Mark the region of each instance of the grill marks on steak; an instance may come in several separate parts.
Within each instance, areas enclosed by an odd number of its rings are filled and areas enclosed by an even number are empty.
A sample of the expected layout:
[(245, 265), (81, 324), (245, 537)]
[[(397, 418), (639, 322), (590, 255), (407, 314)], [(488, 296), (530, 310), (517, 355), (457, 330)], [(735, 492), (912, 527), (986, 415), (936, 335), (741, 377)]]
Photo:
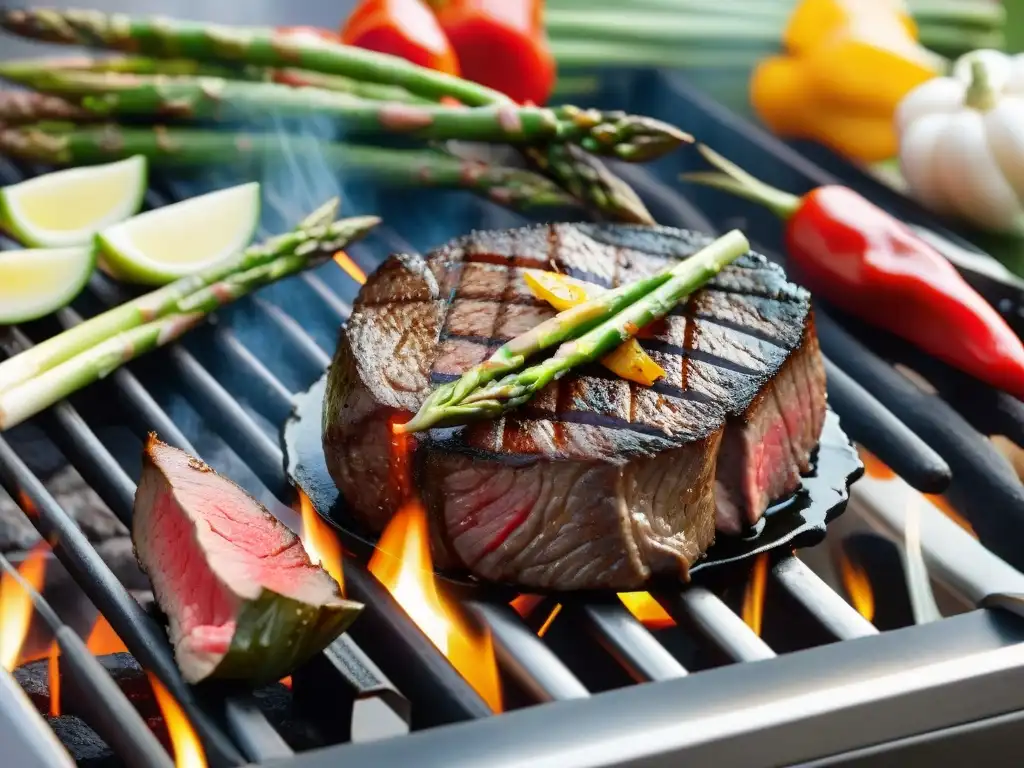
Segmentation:
[[(768, 501), (794, 489), (816, 443), (824, 415), (824, 381), (806, 292), (787, 282), (782, 271), (759, 256), (747, 254), (663, 320), (644, 330), (640, 342), (668, 373), (651, 389), (622, 380), (596, 365), (574, 371), (504, 418), (433, 432), (419, 440), (417, 482), (432, 513), (435, 557), (443, 564), (464, 564), (482, 577), (566, 589), (587, 587), (634, 588), (659, 571), (684, 573), (715, 538), (714, 481), (716, 465), (724, 502), (718, 508), (718, 527), (732, 531), (760, 516)], [(555, 314), (548, 305), (534, 298), (523, 280), (524, 268), (553, 269), (609, 288), (651, 274), (704, 246), (708, 238), (672, 229), (575, 224), (470, 234), (422, 258), (391, 258), (362, 289), (332, 367), (325, 406), (324, 438), (329, 470), (357, 514), (372, 528), (381, 530), (400, 501), (389, 481), (390, 419), (416, 410), (433, 384), (455, 378), (508, 340)]]

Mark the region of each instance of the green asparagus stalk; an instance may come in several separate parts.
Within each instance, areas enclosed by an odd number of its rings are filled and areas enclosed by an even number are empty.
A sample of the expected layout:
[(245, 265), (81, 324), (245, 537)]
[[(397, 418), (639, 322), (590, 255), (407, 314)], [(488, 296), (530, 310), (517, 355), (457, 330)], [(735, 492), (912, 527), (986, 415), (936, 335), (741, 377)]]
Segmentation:
[(31, 74), (34, 87), (47, 93), (78, 98), (84, 108), (97, 116), (163, 117), (189, 119), (249, 119), (266, 115), (322, 114), (338, 118), (347, 133), (364, 134), (395, 133), (427, 140), (455, 140), (506, 143), (577, 143), (593, 154), (614, 156), (624, 161), (641, 162), (658, 158), (693, 138), (672, 126), (648, 117), (565, 106), (551, 108), (525, 107), (509, 104), (467, 109), (438, 105), (379, 102), (321, 89), (210, 78), (174, 78), (56, 70)]
[(333, 199), (313, 213), (291, 232), (271, 238), (195, 275), (188, 276), (94, 317), (0, 364), (0, 393), (21, 385), (44, 372), (116, 334), (166, 316), (191, 311), (190, 304), (181, 304), (191, 296), (211, 286), (220, 286), (237, 273), (245, 273), (285, 257), (299, 253), (327, 252), (336, 242), (357, 239), (375, 226), (378, 219), (371, 217), (352, 218), (331, 224), (337, 211), (338, 201)]
[(43, 124), (0, 129), (0, 153), (25, 160), (60, 165), (76, 165), (108, 162), (138, 154), (146, 155), (152, 167), (173, 168), (207, 168), (212, 165), (245, 166), (289, 153), (313, 158), (324, 165), (344, 172), (347, 179), (362, 178), (388, 185), (470, 190), (508, 208), (525, 210), (548, 207), (573, 207), (578, 201), (545, 176), (524, 169), (496, 166), (459, 158), (434, 150), (410, 150), (317, 141), (315, 138), (163, 127), (122, 127), (111, 125), (84, 127), (63, 123)]
[(201, 62), (189, 59), (157, 59), (141, 56), (84, 56), (15, 59), (0, 61), (0, 77), (24, 85), (33, 87), (52, 72), (71, 71), (149, 75), (220, 77), (231, 79), (262, 80), (269, 78), (267, 70), (257, 67), (235, 67)]
[[(502, 346), (487, 360), (470, 369), (457, 380), (440, 386), (426, 400), (412, 420), (392, 427), (397, 433), (423, 431), (439, 424), (452, 425), (479, 418), (493, 417), (528, 400), (554, 379), (559, 378), (572, 368), (597, 360), (633, 336), (644, 326), (668, 313), (686, 294), (691, 293), (748, 250), (749, 243), (739, 230), (733, 230), (675, 266), (657, 275), (622, 286), (562, 312)], [(561, 344), (551, 358), (517, 373), (529, 357), (556, 344)]]
[(0, 90), (0, 125), (9, 125), (50, 120), (86, 120), (91, 118), (89, 112), (59, 97), (31, 92)]
[(127, 75), (178, 77), (211, 77), (245, 81), (272, 81), (294, 86), (314, 87), (374, 100), (417, 103), (435, 103), (416, 96), (401, 88), (356, 80), (350, 78), (288, 68), (275, 70), (253, 66), (227, 66), (188, 59), (158, 59), (140, 56), (113, 56), (101, 57), (76, 56), (42, 59), (9, 60), (0, 62), (0, 78), (41, 90), (53, 72), (84, 72), (96, 74), (107, 73)]
[[(177, 301), (173, 311), (154, 320), (132, 327), (127, 325), (93, 346), (79, 347), (79, 352), (37, 375), (16, 385), (0, 389), (0, 431), (10, 428), (84, 387), (108, 375), (122, 365), (175, 340), (200, 323), (212, 312), (262, 287), (316, 265), (370, 230), (379, 220), (374, 217), (358, 217), (315, 228), (313, 239), (272, 261), (229, 275)], [(40, 347), (33, 347), (2, 364), (14, 363)], [(75, 332), (80, 325), (55, 338)]]
[(405, 88), (410, 92), (435, 101), (449, 95), (468, 106), (481, 106), (508, 100), (503, 94), (472, 82), (414, 65), (398, 57), (331, 42), (314, 36), (293, 34), (263, 27), (234, 27), (171, 19), (138, 17), (94, 11), (46, 9), (1, 9), (0, 26), (25, 37), (51, 42), (105, 49), (160, 58), (187, 59), (223, 65), (296, 68)]
[[(186, 58), (221, 64), (243, 64), (279, 68), (298, 68), (403, 88), (413, 94), (436, 101), (449, 96), (470, 107), (509, 103), (508, 97), (497, 91), (447, 74), (419, 67), (400, 58), (327, 41), (313, 36), (288, 34), (267, 28), (230, 27), (160, 18), (151, 19), (90, 11), (43, 9), (4, 9), (0, 11), (0, 26), (25, 37), (58, 43), (89, 46), (165, 58)], [(596, 159), (551, 144), (552, 157), (540, 166), (565, 187), (578, 190), (577, 196), (590, 207), (618, 220), (653, 223), (653, 219), (626, 183), (616, 177)], [(528, 154), (535, 163), (541, 149)], [(597, 186), (587, 183), (593, 178)]]

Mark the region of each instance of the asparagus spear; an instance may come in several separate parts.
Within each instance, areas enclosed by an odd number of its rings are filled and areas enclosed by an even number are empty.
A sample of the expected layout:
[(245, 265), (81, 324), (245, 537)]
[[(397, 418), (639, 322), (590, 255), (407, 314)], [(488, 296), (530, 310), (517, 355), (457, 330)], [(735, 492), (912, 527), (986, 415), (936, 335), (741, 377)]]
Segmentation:
[(415, 103), (435, 103), (416, 96), (401, 88), (356, 80), (350, 78), (295, 69), (270, 69), (254, 66), (227, 66), (188, 59), (158, 59), (140, 56), (113, 56), (101, 57), (76, 56), (59, 58), (11, 60), (0, 62), (0, 78), (44, 91), (46, 84), (52, 74), (59, 72), (107, 73), (129, 75), (183, 77), (217, 77), (231, 80), (254, 81), (272, 81), (294, 86), (319, 88), (375, 100)]
[[(748, 241), (739, 230), (733, 230), (670, 269), (651, 277), (622, 286), (562, 312), (502, 346), (487, 360), (472, 368), (455, 381), (438, 387), (426, 400), (411, 421), (393, 426), (396, 433), (423, 431), (439, 424), (452, 425), (479, 418), (493, 417), (525, 402), (549, 383), (573, 368), (599, 359), (633, 336), (644, 326), (668, 313), (682, 297), (694, 291), (749, 249)], [(561, 342), (553, 356), (531, 368), (515, 373), (530, 356)], [(495, 381), (501, 374), (510, 374), (499, 381)]]
[(0, 124), (12, 124), (50, 120), (82, 120), (91, 118), (89, 112), (59, 97), (22, 91), (0, 90)]
[[(177, 301), (172, 312), (156, 319), (133, 327), (126, 325), (94, 346), (79, 348), (79, 352), (38, 375), (19, 384), (0, 389), (0, 430), (5, 430), (23, 421), (87, 385), (105, 377), (122, 365), (146, 353), (170, 343), (200, 323), (212, 312), (264, 286), (317, 265), (356, 238), (363, 235), (380, 221), (375, 217), (357, 217), (314, 228), (311, 239), (294, 250), (271, 261), (226, 276)], [(4, 363), (13, 363), (39, 348), (34, 347)], [(81, 325), (64, 333), (74, 333)]]
[(344, 45), (308, 35), (298, 35), (261, 27), (234, 27), (171, 19), (138, 17), (94, 11), (46, 9), (1, 9), (0, 26), (26, 37), (51, 42), (107, 49), (162, 58), (185, 58), (207, 63), (302, 69), (404, 88), (411, 92), (435, 101), (450, 96), (469, 106), (480, 106), (509, 100), (503, 94), (472, 82), (414, 65), (398, 57)]
[(290, 153), (311, 157), (324, 165), (344, 172), (348, 180), (358, 177), (391, 185), (467, 189), (513, 209), (574, 206), (577, 201), (546, 177), (530, 171), (463, 160), (435, 150), (412, 150), (323, 142), (311, 137), (281, 137), (273, 134), (229, 132), (165, 127), (122, 127), (111, 125), (83, 127), (65, 123), (45, 123), (36, 125), (0, 129), (0, 154), (48, 164), (71, 165), (107, 162), (139, 154), (145, 155), (153, 167), (206, 168), (212, 165), (246, 165)]
[(332, 200), (310, 215), (291, 232), (271, 238), (249, 248), (232, 258), (194, 275), (187, 276), (127, 303), (96, 316), (0, 364), (0, 393), (24, 383), (86, 349), (93, 347), (114, 334), (184, 310), (181, 303), (190, 296), (212, 285), (220, 285), (233, 274), (246, 272), (292, 254), (328, 249), (339, 239), (358, 239), (378, 222), (372, 217), (354, 218), (331, 224), (338, 207), (338, 200)]
[[(294, 67), (366, 81), (401, 87), (413, 94), (436, 101), (449, 96), (470, 107), (509, 103), (505, 94), (456, 77), (417, 66), (397, 57), (334, 43), (312, 36), (283, 33), (267, 28), (230, 27), (160, 18), (152, 19), (91, 11), (44, 9), (1, 9), (0, 26), (20, 35), (51, 42), (104, 48), (165, 58), (186, 58), (222, 64), (246, 64), (270, 67)], [(614, 219), (653, 224), (653, 219), (632, 190), (595, 158), (553, 144), (543, 162), (540, 149), (528, 153), (529, 159), (587, 204)]]
[(566, 106), (550, 108), (524, 107), (508, 104), (466, 109), (439, 105), (419, 105), (373, 101), (322, 89), (228, 80), (221, 78), (176, 78), (70, 71), (33, 72), (30, 78), (37, 90), (81, 99), (82, 107), (99, 116), (158, 116), (206, 119), (245, 119), (264, 115), (323, 114), (340, 118), (347, 133), (402, 133), (422, 139), (522, 143), (545, 141), (579, 144), (591, 152), (634, 162), (656, 159), (693, 138), (672, 126), (647, 117)]

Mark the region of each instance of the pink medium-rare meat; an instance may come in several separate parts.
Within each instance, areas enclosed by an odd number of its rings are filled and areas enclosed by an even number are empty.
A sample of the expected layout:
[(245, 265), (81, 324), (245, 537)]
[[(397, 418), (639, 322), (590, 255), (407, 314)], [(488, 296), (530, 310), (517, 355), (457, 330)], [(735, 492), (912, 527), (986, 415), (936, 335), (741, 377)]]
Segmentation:
[[(713, 542), (716, 529), (737, 532), (760, 517), (769, 502), (794, 491), (817, 443), (825, 413), (824, 375), (807, 292), (787, 282), (781, 270), (756, 254), (746, 254), (663, 321), (646, 328), (640, 343), (668, 374), (651, 388), (625, 381), (596, 365), (573, 371), (503, 418), (419, 435), (414, 440), (415, 485), (430, 511), (434, 560), (442, 566), (463, 567), (484, 578), (552, 589), (637, 589), (658, 573), (686, 577), (689, 567)], [(393, 256), (363, 286), (332, 363), (325, 400), (324, 444), (329, 470), (355, 515), (368, 527), (380, 532), (403, 499), (394, 478), (391, 421), (409, 419), (435, 384), (455, 378), (506, 341), (554, 314), (523, 282), (523, 269), (553, 269), (609, 288), (653, 273), (674, 259), (685, 258), (707, 242), (705, 237), (667, 228), (578, 224), (558, 224), (468, 235), (421, 257)]]
[(150, 436), (143, 455), (143, 472), (135, 500), (132, 535), (137, 557), (152, 583), (155, 598), (168, 618), (169, 633), (183, 676), (192, 683), (212, 676), (276, 681), (343, 632), (361, 607), (342, 598), (338, 585), (321, 567), (312, 565), (298, 537), (244, 491), (199, 460)]

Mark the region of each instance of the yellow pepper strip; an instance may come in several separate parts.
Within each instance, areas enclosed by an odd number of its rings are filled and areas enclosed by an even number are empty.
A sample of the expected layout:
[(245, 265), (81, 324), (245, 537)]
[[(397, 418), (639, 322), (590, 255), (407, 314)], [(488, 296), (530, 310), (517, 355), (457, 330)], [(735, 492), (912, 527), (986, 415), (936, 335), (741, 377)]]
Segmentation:
[[(604, 291), (601, 287), (557, 273), (537, 270), (527, 270), (524, 274), (524, 281), (536, 297), (548, 303), (556, 310), (560, 312), (582, 303)], [(647, 386), (666, 375), (665, 370), (648, 355), (634, 338), (623, 343), (601, 360), (604, 366), (622, 378)]]
[(788, 55), (768, 57), (756, 67), (751, 80), (751, 103), (762, 121), (779, 136), (815, 140), (856, 161), (875, 162), (895, 157), (898, 147), (893, 118), (896, 108), (909, 91), (940, 73), (941, 62), (916, 42), (914, 24), (894, 0), (804, 0), (796, 9), (785, 34)]

